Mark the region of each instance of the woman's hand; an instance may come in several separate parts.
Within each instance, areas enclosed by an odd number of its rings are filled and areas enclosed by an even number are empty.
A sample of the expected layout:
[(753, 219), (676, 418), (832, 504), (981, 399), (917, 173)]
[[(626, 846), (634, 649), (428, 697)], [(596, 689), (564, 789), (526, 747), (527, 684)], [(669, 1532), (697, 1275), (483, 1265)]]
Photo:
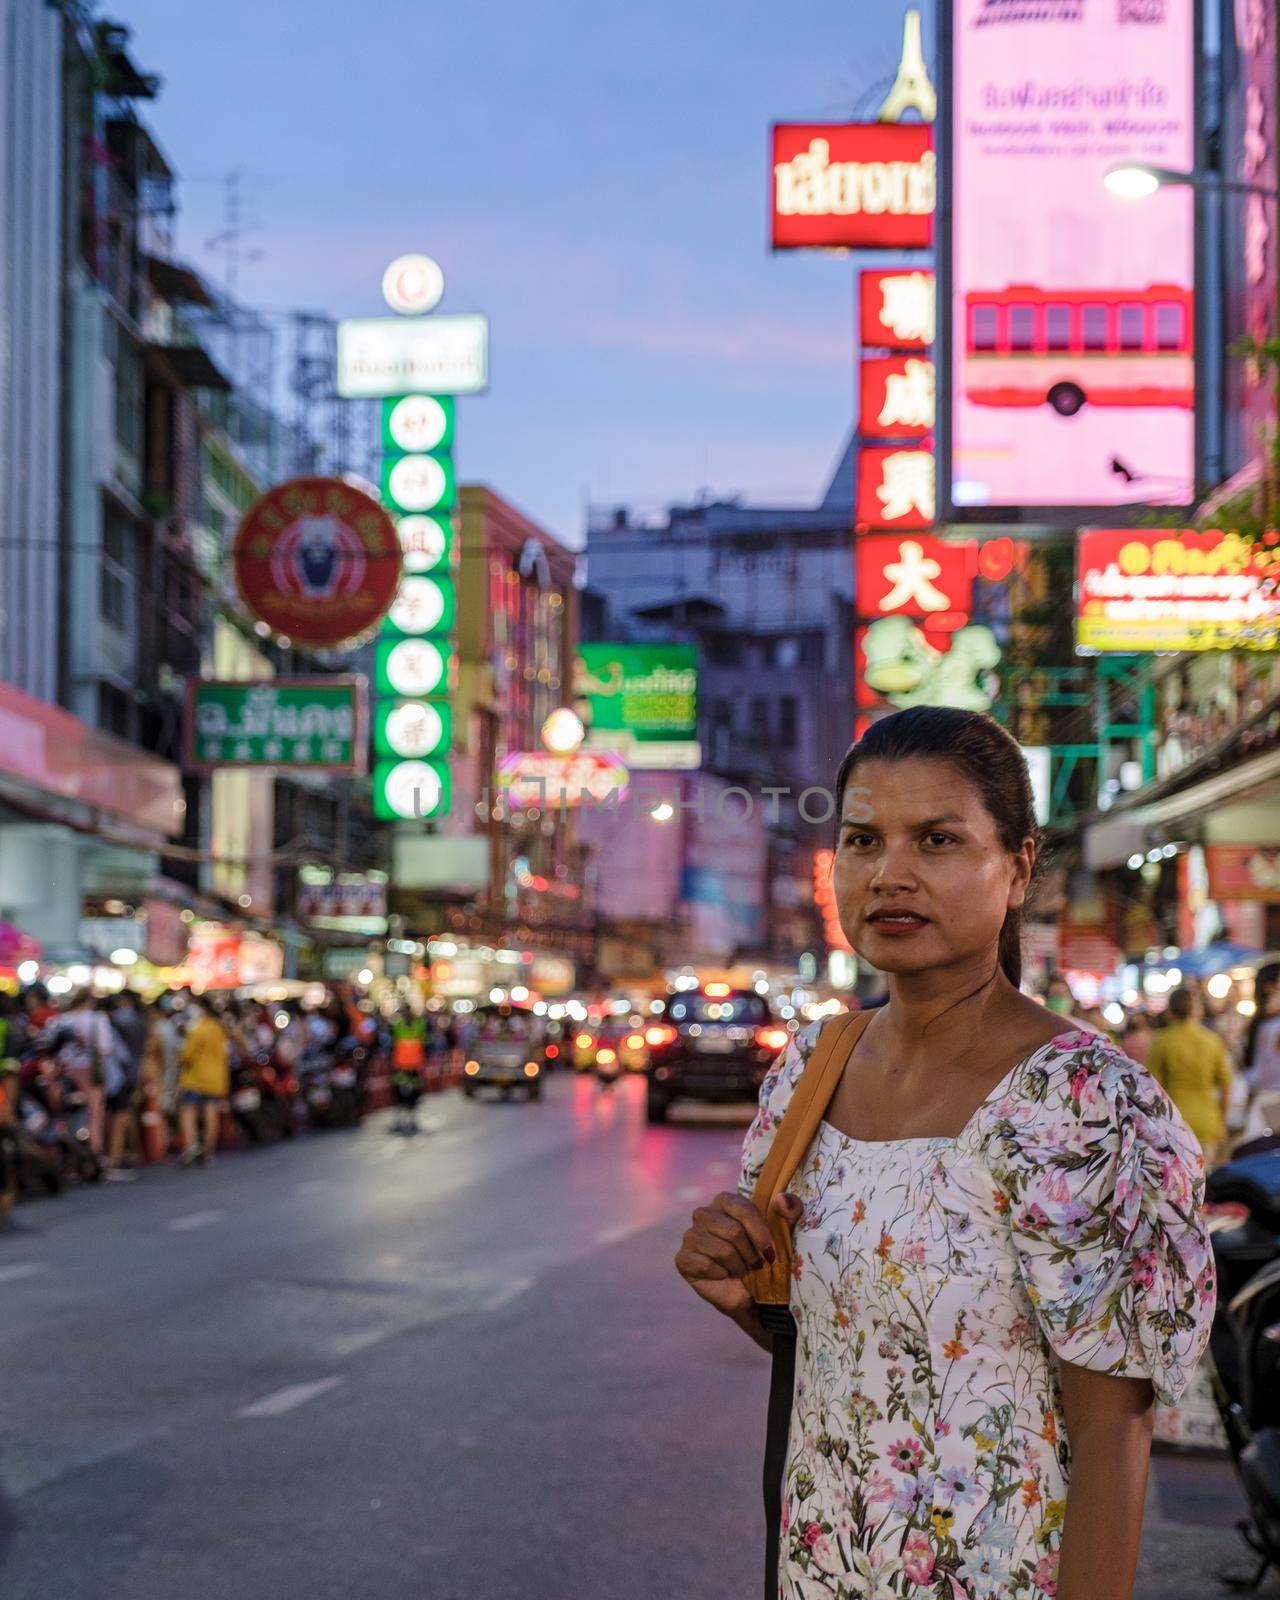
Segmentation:
[[(752, 1201), (735, 1192), (722, 1192), (705, 1206), (696, 1209), (675, 1259), (676, 1268), (697, 1294), (725, 1314), (738, 1320), (753, 1308), (753, 1299), (742, 1281), (743, 1275), (777, 1259), (764, 1217)], [(791, 1196), (779, 1195), (772, 1204), (774, 1208), (792, 1227), (802, 1208)]]

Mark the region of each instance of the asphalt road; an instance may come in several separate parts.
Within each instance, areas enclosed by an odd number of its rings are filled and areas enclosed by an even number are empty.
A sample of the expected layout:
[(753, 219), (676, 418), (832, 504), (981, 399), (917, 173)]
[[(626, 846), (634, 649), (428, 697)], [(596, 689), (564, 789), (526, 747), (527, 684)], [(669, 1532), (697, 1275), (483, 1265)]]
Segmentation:
[[(754, 1347), (681, 1288), (669, 1262), (694, 1201), (734, 1182), (742, 1118), (709, 1117), (649, 1130), (635, 1081), (606, 1096), (587, 1081), (552, 1081), (542, 1105), (471, 1103), (452, 1093), (423, 1104), (433, 1131), (412, 1140), (394, 1137), (383, 1114), (356, 1130), (223, 1158), (208, 1172), (149, 1171), (140, 1181), (23, 1206), (0, 1235), (0, 1591), (5, 1600), (362, 1600), (385, 1592), (450, 1600), (749, 1600), (760, 1592), (759, 1468), (767, 1363)], [(1148, 1511), (1141, 1600), (1206, 1600), (1223, 1565), (1239, 1569), (1234, 1481), (1221, 1464), (1160, 1458)]]

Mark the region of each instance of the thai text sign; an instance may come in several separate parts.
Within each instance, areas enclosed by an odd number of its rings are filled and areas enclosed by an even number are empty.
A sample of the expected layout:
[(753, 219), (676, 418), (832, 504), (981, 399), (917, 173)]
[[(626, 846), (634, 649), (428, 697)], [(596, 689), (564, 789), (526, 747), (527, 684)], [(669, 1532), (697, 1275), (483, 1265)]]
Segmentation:
[(349, 319), (339, 323), (337, 389), (342, 398), (374, 398), (421, 393), (442, 396), (482, 393), (488, 386), (488, 323), (484, 315), (469, 315)]
[(924, 124), (776, 124), (773, 129), (772, 243), (774, 248), (826, 247), (923, 248), (931, 247), (936, 194), (936, 166), (931, 129)]
[(1133, 529), (1083, 531), (1079, 538), (1077, 648), (1082, 653), (1240, 649), (1272, 650), (1280, 646), (1280, 553), (1273, 549), (1260, 549), (1233, 532)]
[(185, 766), (199, 772), (223, 766), (307, 768), (351, 772), (362, 772), (365, 740), (364, 679), (352, 677), (284, 678), (265, 681), (188, 680)]
[(696, 646), (679, 643), (649, 644), (590, 643), (579, 646), (574, 685), (575, 706), (586, 725), (588, 747), (616, 751), (630, 767), (648, 770), (696, 769), (702, 759), (697, 737), (698, 660)]

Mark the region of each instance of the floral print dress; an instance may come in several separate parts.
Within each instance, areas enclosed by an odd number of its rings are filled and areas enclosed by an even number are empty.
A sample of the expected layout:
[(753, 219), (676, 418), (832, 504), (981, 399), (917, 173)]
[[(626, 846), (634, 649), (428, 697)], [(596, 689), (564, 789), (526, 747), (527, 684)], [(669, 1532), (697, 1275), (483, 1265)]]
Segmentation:
[[(958, 1137), (859, 1142), (823, 1121), (789, 1188), (805, 1206), (796, 1230), (791, 1306), (798, 1325), (795, 1396), (784, 1481), (779, 1590), (784, 1599), (1047, 1600), (1054, 1595), (1070, 1464), (1055, 1356), (1095, 1371), (1149, 1378), (1162, 1401), (1173, 1402), (1186, 1385), (1206, 1343), (1215, 1295), (1212, 1257), (1202, 1222), (1203, 1160), (1194, 1138), (1150, 1075), (1100, 1036), (1072, 1031), (1058, 1036), (1020, 1063), (998, 1084)], [(798, 1036), (762, 1085), (759, 1110), (745, 1142), (741, 1189), (749, 1195), (817, 1037), (817, 1026)]]

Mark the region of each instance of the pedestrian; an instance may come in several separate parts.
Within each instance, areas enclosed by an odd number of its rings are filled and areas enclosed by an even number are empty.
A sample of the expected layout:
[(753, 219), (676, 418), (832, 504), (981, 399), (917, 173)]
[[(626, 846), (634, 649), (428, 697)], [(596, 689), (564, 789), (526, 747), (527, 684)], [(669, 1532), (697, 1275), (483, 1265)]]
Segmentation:
[(144, 1035), (129, 1003), (120, 995), (109, 995), (98, 1001), (98, 1010), (107, 1018), (110, 1039), (104, 1087), (107, 1118), (106, 1156), (103, 1174), (108, 1181), (128, 1181), (136, 1178), (135, 1166), (140, 1144), (137, 1116), (137, 1097)]
[(192, 1020), (181, 1045), (181, 1124), (183, 1139), (182, 1163), (187, 1166), (199, 1158), (206, 1165), (212, 1162), (217, 1147), (222, 1104), (227, 1098), (230, 1086), (228, 1037), (226, 1031), (204, 998), (193, 996), (188, 1005)]
[(106, 1102), (113, 1050), (113, 1036), (106, 1016), (95, 1008), (92, 993), (85, 988), (72, 996), (56, 1024), (58, 1062), (86, 1097), (90, 1146), (99, 1159), (105, 1156)]
[(1198, 1139), (1210, 1168), (1226, 1157), (1227, 1117), (1234, 1074), (1224, 1040), (1198, 1020), (1200, 1001), (1188, 987), (1180, 986), (1169, 993), (1167, 1024), (1153, 1036), (1145, 1066), (1164, 1089)]
[[(776, 1355), (775, 1376), (795, 1352), (789, 1431), (772, 1403), (770, 1469), (777, 1557), (766, 1572), (770, 1595), (982, 1595), (1007, 1600), (1131, 1596), (1146, 1488), (1153, 1397), (1177, 1399), (1206, 1344), (1215, 1294), (1212, 1258), (1202, 1218), (1203, 1162), (1190, 1132), (1145, 1071), (1109, 1042), (1021, 995), (1020, 916), (1036, 862), (1037, 834), (1027, 766), (1016, 741), (990, 717), (950, 708), (920, 707), (879, 719), (845, 757), (837, 781), (840, 821), (833, 884), (841, 927), (857, 954), (888, 977), (889, 1003), (875, 1012), (840, 1016), (801, 1031), (766, 1077), (744, 1148), (740, 1187), (694, 1212), (676, 1267), (698, 1293)], [(761, 1182), (776, 1136), (799, 1162), (779, 1192)], [(812, 1058), (793, 1128), (788, 1108)], [(756, 1298), (781, 1305), (762, 1322)]]

